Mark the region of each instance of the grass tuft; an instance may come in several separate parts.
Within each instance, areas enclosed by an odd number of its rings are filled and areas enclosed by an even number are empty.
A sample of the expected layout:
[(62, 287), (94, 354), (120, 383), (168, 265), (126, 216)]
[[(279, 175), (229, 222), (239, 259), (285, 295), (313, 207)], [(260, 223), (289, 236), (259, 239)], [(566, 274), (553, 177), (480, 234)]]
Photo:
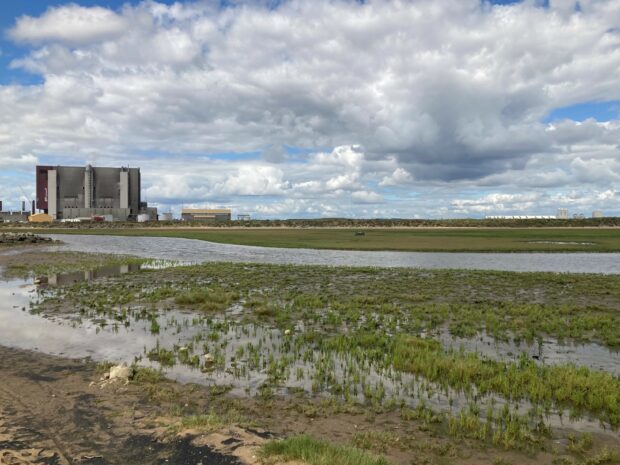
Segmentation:
[(263, 447), (263, 455), (266, 457), (280, 457), (286, 460), (302, 460), (310, 465), (391, 465), (385, 458), (375, 456), (354, 447), (338, 445), (325, 441), (315, 439), (307, 435), (301, 435), (285, 439), (268, 443)]

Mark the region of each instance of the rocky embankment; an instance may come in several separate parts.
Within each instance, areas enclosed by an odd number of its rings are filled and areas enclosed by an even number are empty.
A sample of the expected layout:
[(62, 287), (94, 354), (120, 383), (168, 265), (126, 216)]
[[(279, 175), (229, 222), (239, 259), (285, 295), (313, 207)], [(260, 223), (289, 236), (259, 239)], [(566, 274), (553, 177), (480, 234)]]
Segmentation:
[(34, 234), (30, 233), (0, 233), (0, 246), (12, 245), (27, 244), (52, 243), (52, 239)]

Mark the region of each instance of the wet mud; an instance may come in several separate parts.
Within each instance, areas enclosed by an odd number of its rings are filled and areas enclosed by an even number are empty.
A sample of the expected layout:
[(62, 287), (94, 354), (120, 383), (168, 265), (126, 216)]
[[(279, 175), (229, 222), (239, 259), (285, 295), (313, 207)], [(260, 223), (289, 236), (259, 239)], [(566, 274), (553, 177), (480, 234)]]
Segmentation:
[(141, 399), (139, 389), (131, 386), (110, 390), (104, 390), (91, 385), (94, 367), (92, 362), (59, 358), (0, 346), (0, 371), (2, 378), (0, 385), (0, 465), (31, 464), (56, 465), (82, 464), (113, 465), (144, 464), (191, 464), (236, 465), (244, 463), (235, 457), (218, 452), (208, 445), (195, 445), (193, 436), (162, 438), (159, 430), (146, 419), (158, 412)]

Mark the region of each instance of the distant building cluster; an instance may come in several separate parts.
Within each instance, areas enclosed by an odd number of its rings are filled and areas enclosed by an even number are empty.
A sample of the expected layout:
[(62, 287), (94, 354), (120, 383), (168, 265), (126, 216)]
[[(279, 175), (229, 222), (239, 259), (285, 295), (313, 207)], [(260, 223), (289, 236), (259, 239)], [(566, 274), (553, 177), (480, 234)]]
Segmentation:
[[(568, 219), (570, 218), (568, 209), (564, 208), (560, 208), (557, 210), (556, 219)], [(605, 216), (601, 210), (596, 210), (592, 212), (592, 218), (602, 218)], [(574, 213), (572, 216), (573, 219), (585, 219), (585, 215), (581, 213)]]
[(555, 218), (554, 216), (544, 215), (490, 215), (485, 217), (485, 219), (509, 219), (513, 220), (528, 219), (551, 219)]
[[(569, 213), (568, 209), (564, 208), (558, 208), (555, 216), (549, 215), (489, 215), (485, 216), (485, 219), (508, 219), (512, 220), (533, 219), (570, 219)], [(604, 216), (602, 210), (596, 210), (592, 212), (592, 218), (603, 218)], [(572, 219), (583, 219), (585, 218), (584, 214), (576, 213), (572, 215)]]
[[(156, 208), (148, 207), (147, 203), (141, 201), (141, 182), (140, 169), (124, 167), (115, 168), (84, 166), (86, 167), (64, 166), (36, 166), (36, 200), (28, 201), (28, 209), (25, 201), (22, 201), (21, 211), (4, 211), (0, 199), (0, 222), (39, 222), (62, 221), (68, 222), (89, 221), (132, 221), (143, 222), (155, 220), (172, 221), (173, 217), (171, 212), (162, 213), (159, 219)], [(225, 208), (216, 209), (202, 208), (183, 208), (181, 214), (182, 221), (232, 221), (232, 210)], [(570, 216), (567, 208), (558, 208), (555, 216), (549, 215), (487, 215), (486, 219), (512, 220), (575, 219), (586, 218), (582, 213), (576, 213)], [(248, 221), (252, 218), (247, 214), (237, 214), (237, 221)], [(605, 214), (600, 210), (594, 210), (591, 218), (603, 218)]]
[[(28, 209), (26, 205), (26, 201), (22, 201), (21, 211), (4, 212), (0, 201), (0, 222), (35, 222), (128, 221), (145, 222), (159, 219), (157, 209), (148, 206), (141, 198), (141, 180), (140, 169), (124, 167), (115, 168), (86, 166), (85, 167), (67, 166), (36, 166), (36, 200), (28, 201)], [(232, 216), (231, 209), (196, 209), (184, 208), (182, 212), (182, 221), (230, 221)], [(170, 221), (174, 218), (170, 211), (161, 214), (161, 221)]]

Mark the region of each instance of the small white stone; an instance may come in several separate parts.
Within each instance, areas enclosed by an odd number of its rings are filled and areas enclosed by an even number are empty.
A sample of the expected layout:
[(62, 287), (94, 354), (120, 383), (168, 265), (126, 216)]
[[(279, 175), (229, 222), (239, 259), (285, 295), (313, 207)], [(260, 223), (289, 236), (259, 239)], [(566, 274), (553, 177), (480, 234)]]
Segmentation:
[(132, 374), (132, 369), (125, 364), (127, 363), (123, 363), (123, 364), (112, 367), (109, 372), (109, 380), (118, 379), (127, 381), (131, 378)]

